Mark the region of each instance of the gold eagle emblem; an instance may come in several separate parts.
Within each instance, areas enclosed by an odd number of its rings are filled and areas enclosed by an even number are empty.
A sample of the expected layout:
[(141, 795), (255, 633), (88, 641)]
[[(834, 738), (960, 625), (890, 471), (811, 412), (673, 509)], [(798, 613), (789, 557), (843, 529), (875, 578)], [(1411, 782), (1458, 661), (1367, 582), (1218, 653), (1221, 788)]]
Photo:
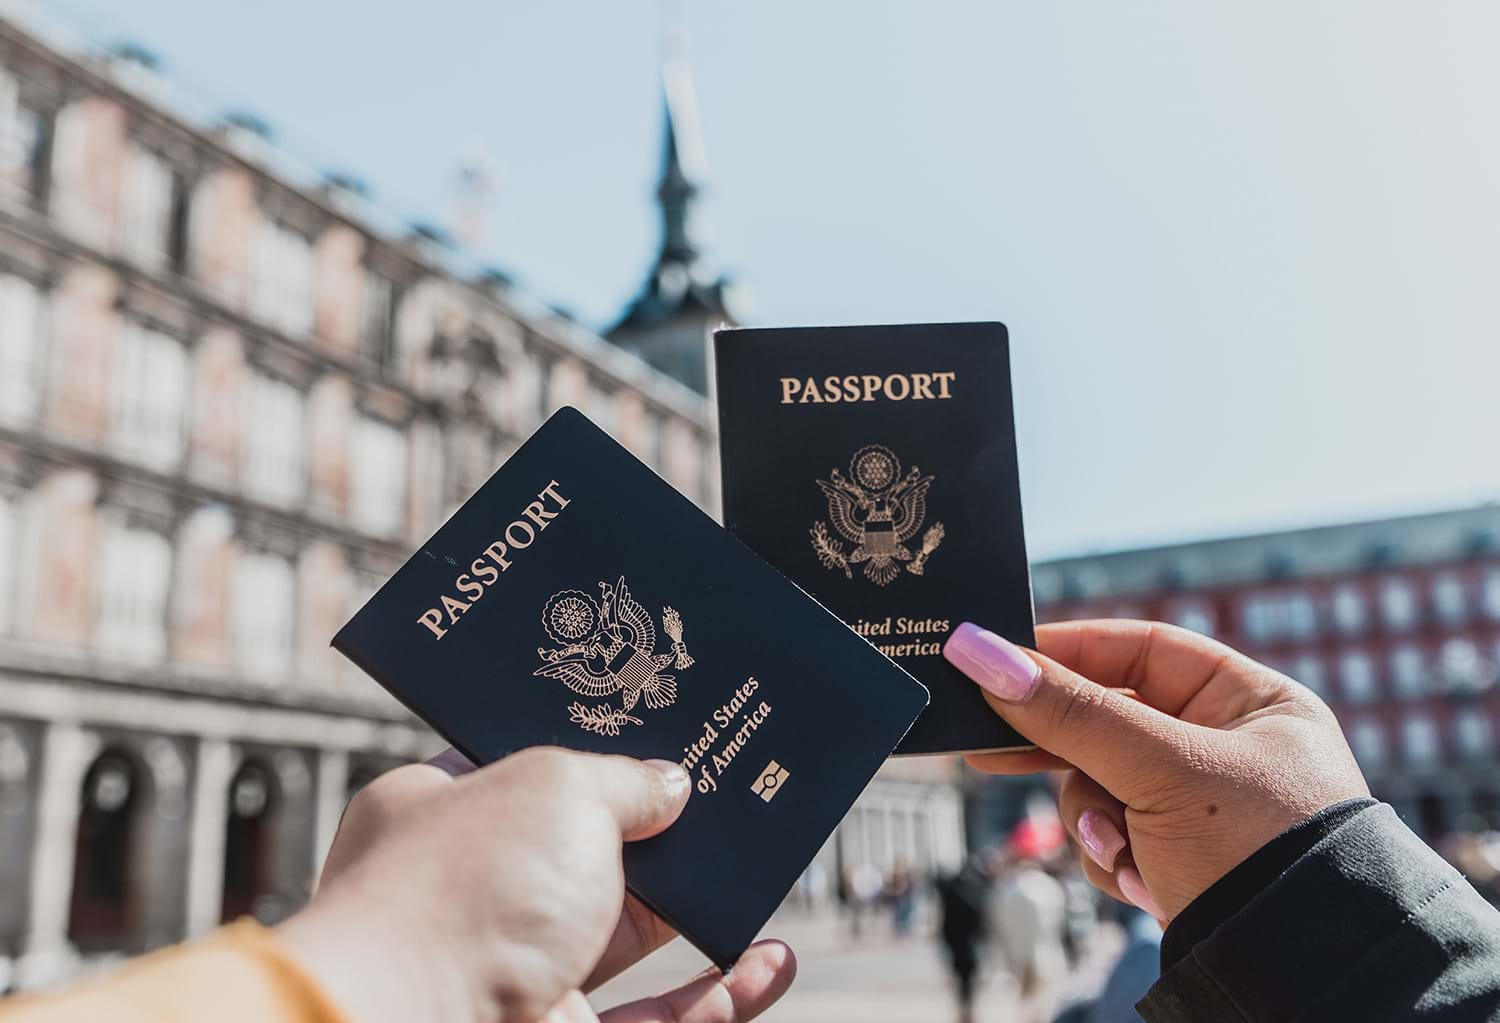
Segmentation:
[(854, 452), (847, 477), (836, 467), (827, 478), (815, 481), (827, 499), (828, 517), (837, 533), (854, 546), (848, 554), (821, 520), (810, 531), (814, 550), (824, 567), (842, 570), (847, 578), (853, 578), (852, 565), (863, 565), (864, 576), (883, 587), (898, 577), (903, 563), (910, 574), (923, 575), (927, 561), (946, 535), (942, 523), (935, 523), (924, 535), (920, 549), (915, 553), (906, 546), (917, 536), (926, 518), (926, 496), (935, 477), (923, 475), (915, 465), (903, 476), (900, 461), (892, 450), (882, 445), (868, 445)]
[[(623, 727), (643, 723), (630, 712), (640, 705), (659, 710), (674, 704), (677, 694), (676, 676), (663, 673), (668, 666), (684, 671), (694, 663), (683, 641), (683, 624), (679, 613), (669, 606), (662, 610), (662, 626), (672, 643), (670, 653), (656, 654), (657, 631), (650, 612), (632, 596), (622, 575), (614, 586), (599, 581), (600, 600), (578, 590), (565, 590), (550, 596), (542, 611), (542, 626), (557, 646), (537, 648), (544, 666), (534, 671), (534, 675), (559, 680), (575, 694), (604, 703), (573, 702), (568, 708), (570, 720), (585, 730), (601, 735), (618, 735)], [(612, 701), (617, 693), (621, 701), (617, 708)]]

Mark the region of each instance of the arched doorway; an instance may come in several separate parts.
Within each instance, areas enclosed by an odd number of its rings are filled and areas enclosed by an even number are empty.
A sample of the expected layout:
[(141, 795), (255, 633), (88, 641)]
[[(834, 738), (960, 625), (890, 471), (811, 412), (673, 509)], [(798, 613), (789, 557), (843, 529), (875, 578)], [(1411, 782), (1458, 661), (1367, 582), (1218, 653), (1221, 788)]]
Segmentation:
[(222, 920), (227, 922), (246, 915), (257, 915), (258, 904), (276, 892), (276, 823), (280, 797), (273, 772), (259, 760), (249, 760), (242, 765), (229, 785), (222, 900)]
[(88, 769), (83, 782), (75, 848), (73, 880), (69, 913), (68, 938), (82, 952), (131, 949), (142, 909), (139, 855), (143, 837), (141, 822), (147, 801), (144, 772), (132, 756), (116, 748), (103, 752)]

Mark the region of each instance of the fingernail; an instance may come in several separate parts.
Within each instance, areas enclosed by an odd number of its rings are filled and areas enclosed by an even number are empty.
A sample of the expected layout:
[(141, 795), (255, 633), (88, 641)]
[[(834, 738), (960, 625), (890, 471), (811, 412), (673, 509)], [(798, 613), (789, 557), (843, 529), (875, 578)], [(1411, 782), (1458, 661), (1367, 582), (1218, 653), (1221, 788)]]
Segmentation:
[(1116, 858), (1127, 842), (1111, 818), (1103, 811), (1096, 808), (1089, 808), (1084, 810), (1080, 816), (1077, 829), (1080, 842), (1088, 856), (1105, 871), (1112, 871)]
[(642, 762), (647, 766), (661, 773), (668, 785), (673, 788), (686, 786), (689, 781), (688, 773), (677, 762), (661, 759), (649, 759)]
[(1147, 889), (1138, 870), (1132, 866), (1123, 866), (1114, 874), (1121, 893), (1131, 903), (1149, 914), (1159, 921), (1164, 921), (1165, 917), (1159, 905)]
[(1003, 701), (1019, 703), (1029, 699), (1037, 688), (1041, 674), (1041, 666), (1016, 645), (1000, 636), (965, 621), (954, 631), (945, 644), (943, 654), (948, 661), (990, 693)]

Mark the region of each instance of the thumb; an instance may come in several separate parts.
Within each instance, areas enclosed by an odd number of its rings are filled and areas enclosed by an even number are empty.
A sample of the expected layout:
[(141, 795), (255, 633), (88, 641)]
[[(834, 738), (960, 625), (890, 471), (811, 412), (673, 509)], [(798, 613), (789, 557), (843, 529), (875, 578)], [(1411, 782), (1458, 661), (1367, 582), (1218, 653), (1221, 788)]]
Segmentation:
[(663, 831), (675, 821), (683, 809), (691, 792), (690, 778), (678, 763), (666, 760), (638, 760), (621, 756), (589, 756), (584, 758), (593, 777), (590, 786), (599, 796), (618, 824), (624, 840), (631, 841), (649, 838)]
[(947, 640), (943, 652), (948, 661), (981, 686), (991, 707), (1027, 739), (1076, 766), (1127, 805), (1144, 800), (1159, 789), (1161, 774), (1186, 762), (1192, 739), (1188, 725), (1114, 689), (1102, 686), (1038, 653), (1024, 649), (994, 633), (967, 622), (960, 625)]

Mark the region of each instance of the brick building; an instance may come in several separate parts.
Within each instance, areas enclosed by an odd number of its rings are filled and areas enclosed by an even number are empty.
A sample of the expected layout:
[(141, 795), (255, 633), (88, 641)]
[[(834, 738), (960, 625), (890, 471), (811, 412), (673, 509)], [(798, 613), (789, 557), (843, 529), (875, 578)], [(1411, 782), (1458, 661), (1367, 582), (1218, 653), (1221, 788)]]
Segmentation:
[[(162, 946), (247, 912), (275, 920), (303, 901), (349, 795), (374, 774), (440, 746), (432, 734), (329, 648), (327, 640), (365, 598), (557, 406), (575, 404), (704, 508), (716, 510), (718, 478), (711, 406), (703, 395), (538, 303), (433, 239), (386, 219), (347, 177), (320, 178), (286, 162), (252, 116), (208, 121), (184, 111), (138, 49), (99, 54), (35, 17), (0, 17), (0, 991), (46, 983), (90, 961)], [(949, 777), (919, 766), (872, 786), (851, 824), (851, 856), (957, 856), (957, 801)], [(703, 336), (685, 339), (680, 316), (651, 318), (702, 357)], [(646, 319), (636, 318), (632, 338), (658, 356)]]
[(1336, 712), (1376, 796), (1390, 802), (1420, 834), (1432, 841), (1456, 829), (1500, 828), (1500, 764), (1495, 755), (1500, 701), (1500, 506), (1486, 505), (1456, 511), (1064, 559), (1036, 566), (1032, 573), (1039, 618), (1126, 617), (1163, 620), (1212, 635), (1290, 675), (1319, 694)]

